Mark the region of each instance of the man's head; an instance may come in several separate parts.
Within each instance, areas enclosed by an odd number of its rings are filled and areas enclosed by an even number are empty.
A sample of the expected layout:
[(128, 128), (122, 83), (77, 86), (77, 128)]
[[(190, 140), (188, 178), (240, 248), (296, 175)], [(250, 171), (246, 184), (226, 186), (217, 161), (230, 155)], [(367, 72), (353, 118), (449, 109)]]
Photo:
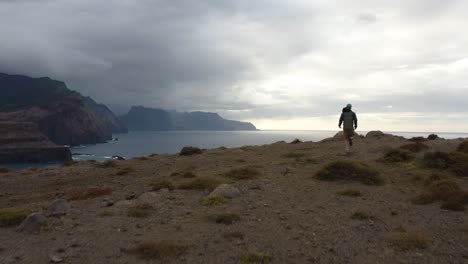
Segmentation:
[(352, 109), (352, 104), (348, 104), (347, 103), (346, 108), (351, 109)]

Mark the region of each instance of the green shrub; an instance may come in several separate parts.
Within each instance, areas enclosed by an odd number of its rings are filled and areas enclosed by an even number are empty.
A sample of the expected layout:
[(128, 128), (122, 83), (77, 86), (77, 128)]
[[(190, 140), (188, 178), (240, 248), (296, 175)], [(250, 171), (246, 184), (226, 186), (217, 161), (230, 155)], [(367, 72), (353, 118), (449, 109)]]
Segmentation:
[(360, 162), (356, 162), (344, 160), (337, 160), (327, 164), (320, 170), (315, 175), (319, 180), (332, 181), (342, 180), (347, 181), (355, 181), (360, 182), (366, 185), (382, 185), (384, 181), (377, 171), (371, 168), (367, 164)]
[(266, 264), (271, 262), (272, 261), (272, 257), (270, 254), (262, 252), (249, 252), (241, 255), (240, 259), (243, 263), (248, 264)]
[(30, 210), (17, 208), (3, 208), (5, 209), (0, 209), (0, 227), (4, 226), (8, 226), (19, 225), (28, 215), (32, 213)]
[(424, 155), (423, 160), (424, 165), (429, 168), (436, 169), (440, 169), (440, 170), (448, 168), (450, 163), (450, 158), (449, 154), (445, 152), (436, 151), (434, 152), (429, 152)]
[(152, 183), (151, 184), (152, 190), (154, 191), (158, 191), (162, 189), (167, 189), (171, 191), (175, 189), (175, 187), (173, 183), (169, 180), (159, 180)]
[(434, 134), (429, 134), (431, 135), (428, 135), (427, 139), (430, 140), (434, 140), (439, 139), (438, 135)]
[(416, 142), (423, 142), (427, 140), (423, 137), (413, 137), (409, 139), (409, 141)]
[(395, 149), (388, 151), (383, 157), (379, 159), (379, 161), (388, 163), (407, 162), (413, 161), (415, 157), (413, 153), (407, 150), (401, 149)]
[(226, 177), (237, 180), (244, 180), (253, 179), (260, 175), (261, 174), (257, 169), (250, 167), (244, 167), (246, 168), (241, 168), (233, 169), (226, 173)]
[(179, 154), (181, 156), (188, 156), (192, 155), (201, 154), (202, 152), (203, 151), (199, 148), (190, 146), (185, 146), (187, 147), (183, 147)]
[(225, 204), (228, 200), (224, 197), (219, 195), (210, 195), (208, 196), (203, 198), (201, 202), (203, 206), (217, 206)]
[(218, 179), (213, 177), (205, 176), (198, 176), (193, 178), (187, 179), (179, 183), (178, 187), (179, 189), (188, 190), (212, 190), (216, 188), (222, 182)]
[(468, 190), (462, 190), (459, 185), (454, 182), (447, 179), (443, 179), (434, 181), (430, 184), (429, 189), (413, 199), (413, 203), (418, 204), (428, 204), (432, 203), (436, 201), (443, 201), (441, 208), (450, 210), (461, 211), (465, 210), (465, 205), (468, 204)]
[(170, 257), (176, 257), (182, 255), (186, 251), (187, 247), (173, 242), (165, 241), (146, 241), (133, 248), (124, 250), (128, 254), (137, 256), (141, 259), (148, 260), (157, 259), (161, 260)]
[(400, 147), (399, 148), (399, 149), (406, 150), (411, 152), (418, 153), (429, 149), (430, 148), (426, 145), (420, 142), (415, 142), (417, 143), (407, 144)]
[(457, 148), (458, 153), (459, 152), (468, 153), (468, 141), (466, 141), (462, 142)]
[(302, 141), (298, 139), (294, 139), (294, 140), (289, 143), (292, 144), (297, 144), (302, 143)]
[(459, 176), (466, 177), (468, 177), (468, 154), (461, 152), (453, 152), (449, 154), (448, 169), (455, 174)]

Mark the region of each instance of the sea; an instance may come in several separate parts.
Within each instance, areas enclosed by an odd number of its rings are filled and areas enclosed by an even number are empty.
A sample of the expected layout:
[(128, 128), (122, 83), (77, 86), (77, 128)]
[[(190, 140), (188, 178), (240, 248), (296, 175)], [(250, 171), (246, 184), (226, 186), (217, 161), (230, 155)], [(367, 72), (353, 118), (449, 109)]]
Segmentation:
[[(102, 144), (77, 146), (70, 148), (74, 160), (96, 160), (100, 161), (110, 159), (114, 156), (120, 156), (126, 159), (136, 157), (149, 155), (154, 153), (161, 154), (173, 154), (178, 152), (185, 146), (193, 146), (201, 148), (234, 147), (239, 147), (249, 145), (258, 145), (269, 144), (280, 141), (290, 142), (295, 139), (299, 139), (303, 141), (318, 141), (335, 135), (338, 131), (312, 130), (259, 130), (255, 131), (137, 131), (133, 131), (126, 134), (117, 134), (113, 135), (113, 140)], [(14, 169), (23, 169), (29, 167), (40, 167), (57, 166), (57, 163), (38, 163), (34, 164), (0, 164), (0, 166), (7, 167)], [(468, 133), (433, 132), (439, 136), (446, 139), (463, 138), (468, 138)], [(409, 138), (421, 136), (426, 137), (432, 132), (384, 132)], [(366, 131), (358, 131), (359, 134), (366, 134)]]

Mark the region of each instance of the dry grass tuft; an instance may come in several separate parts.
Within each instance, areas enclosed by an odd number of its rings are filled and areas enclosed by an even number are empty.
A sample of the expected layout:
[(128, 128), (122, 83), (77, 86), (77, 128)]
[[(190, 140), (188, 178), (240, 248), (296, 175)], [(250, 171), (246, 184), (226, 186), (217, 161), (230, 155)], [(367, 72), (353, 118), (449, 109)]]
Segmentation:
[(112, 168), (117, 167), (117, 165), (115, 161), (113, 160), (107, 160), (103, 162), (98, 162), (96, 166), (99, 168)]
[(0, 167), (0, 173), (7, 173), (11, 171), (11, 169), (4, 167)]
[(468, 154), (468, 141), (466, 141), (462, 142), (457, 148), (458, 153), (459, 152), (466, 153)]
[(232, 213), (223, 213), (219, 214), (214, 214), (209, 217), (210, 219), (216, 223), (221, 224), (229, 225), (239, 221), (241, 220), (241, 218), (238, 214)]
[(360, 182), (366, 185), (380, 185), (384, 184), (384, 181), (377, 171), (371, 168), (365, 163), (345, 160), (337, 160), (327, 164), (321, 169), (317, 172), (315, 176), (320, 180), (329, 181), (336, 181), (340, 180), (349, 181), (355, 181)]
[(407, 150), (401, 149), (394, 149), (389, 151), (388, 151), (384, 156), (379, 159), (378, 160), (378, 161), (388, 163), (407, 162), (413, 161), (415, 157), (413, 153)]
[(362, 196), (362, 193), (360, 191), (349, 189), (345, 189), (347, 190), (338, 191), (337, 194), (339, 195), (353, 197), (358, 197)]
[(244, 180), (253, 179), (257, 177), (261, 174), (258, 170), (252, 167), (244, 167), (246, 168), (241, 168), (233, 169), (229, 171), (224, 175), (227, 177), (236, 180)]
[(165, 241), (146, 241), (133, 248), (124, 250), (124, 252), (139, 257), (140, 259), (149, 260), (157, 259), (159, 260), (171, 257), (177, 257), (181, 255), (186, 251), (187, 247), (173, 242)]
[(0, 227), (19, 225), (28, 215), (32, 213), (33, 212), (27, 209), (13, 208), (3, 208), (5, 209), (0, 209)]
[(185, 146), (187, 147), (183, 147), (179, 154), (181, 156), (188, 156), (192, 155), (201, 154), (202, 152), (203, 151), (199, 148), (190, 146)]
[(440, 169), (440, 170), (448, 168), (450, 163), (450, 156), (449, 154), (445, 152), (436, 151), (434, 152), (429, 152), (424, 155), (423, 160), (424, 165), (429, 168), (436, 169)]
[(415, 153), (417, 153), (428, 150), (429, 148), (428, 146), (420, 142), (415, 142), (417, 143), (408, 144), (404, 145), (398, 148), (400, 149), (409, 151)]
[(213, 177), (205, 176), (198, 176), (196, 177), (181, 181), (178, 186), (178, 189), (189, 190), (212, 190), (216, 188), (222, 182), (218, 179)]
[(401, 250), (424, 249), (430, 246), (430, 241), (423, 236), (419, 234), (410, 233), (406, 232), (392, 232), (388, 234), (387, 233), (386, 239), (392, 246), (396, 247)]
[(459, 185), (454, 182), (447, 179), (433, 181), (429, 186), (429, 190), (416, 197), (412, 201), (416, 204), (428, 204), (432, 203), (436, 201), (442, 201), (441, 209), (444, 209), (456, 211), (461, 211), (465, 210), (465, 205), (468, 204), (468, 190), (462, 190)]
[(150, 160), (150, 158), (145, 156), (139, 156), (141, 157), (136, 157), (132, 159), (134, 160), (145, 161)]
[(141, 218), (149, 216), (151, 208), (152, 209), (154, 208), (148, 203), (140, 203), (132, 206), (127, 209), (127, 216)]
[(120, 176), (128, 174), (136, 171), (134, 167), (130, 166), (125, 166), (127, 167), (124, 167), (118, 170), (115, 174)]
[(449, 162), (448, 169), (452, 172), (458, 176), (467, 177), (468, 177), (468, 155), (467, 153), (459, 152), (453, 152), (449, 154)]
[(76, 189), (68, 191), (68, 200), (84, 200), (96, 198), (98, 197), (112, 194), (113, 189), (110, 187), (91, 187), (84, 191), (76, 190)]
[(167, 189), (171, 191), (175, 189), (175, 187), (171, 180), (166, 180), (162, 179), (164, 180), (159, 180), (152, 183), (151, 182), (152, 191), (158, 191), (162, 189)]
[(262, 252), (249, 252), (241, 255), (240, 259), (243, 263), (250, 264), (266, 264), (271, 262), (272, 261), (272, 257), (270, 254)]
[(228, 202), (228, 201), (225, 197), (218, 195), (211, 195), (204, 197), (201, 202), (203, 206), (217, 206), (222, 205)]
[(351, 219), (356, 220), (362, 220), (360, 221), (364, 220), (373, 219), (373, 217), (368, 214), (368, 213), (360, 211), (357, 211), (353, 213), (350, 217)]

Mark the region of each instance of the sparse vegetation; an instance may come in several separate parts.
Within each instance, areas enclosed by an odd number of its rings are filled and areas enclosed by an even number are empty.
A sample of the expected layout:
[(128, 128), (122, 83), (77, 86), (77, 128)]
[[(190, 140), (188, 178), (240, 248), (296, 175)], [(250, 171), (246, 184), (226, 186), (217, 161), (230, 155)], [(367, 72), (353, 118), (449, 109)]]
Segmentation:
[(320, 180), (331, 181), (341, 180), (348, 181), (357, 181), (362, 183), (366, 185), (382, 185), (384, 181), (377, 171), (371, 168), (366, 163), (344, 160), (339, 160), (328, 163), (322, 169), (317, 172), (315, 176)]
[(73, 166), (79, 164), (79, 162), (74, 160), (66, 160), (68, 161), (64, 161), (64, 164), (63, 162), (62, 166), (67, 167)]
[(102, 168), (112, 168), (117, 167), (117, 165), (115, 161), (113, 160), (105, 160), (107, 161), (97, 163), (97, 167)]
[(145, 156), (142, 156), (133, 158), (135, 160), (143, 161), (150, 160), (150, 158)]
[(344, 190), (337, 192), (338, 195), (354, 197), (358, 197), (363, 195), (362, 194), (360, 191), (349, 189), (345, 189), (347, 190)]
[(240, 259), (243, 263), (248, 264), (266, 264), (271, 262), (272, 261), (272, 257), (270, 254), (262, 252), (249, 252), (241, 255)]
[(434, 182), (437, 181), (442, 180), (447, 178), (447, 177), (443, 175), (438, 173), (435, 173), (430, 176), (428, 177), (427, 178), (424, 182), (425, 185), (429, 185)]
[(112, 194), (112, 190), (113, 191), (111, 187), (91, 187), (86, 190), (82, 191), (83, 190), (74, 189), (69, 191), (68, 194), (68, 200), (85, 200), (99, 197)]
[(434, 134), (429, 134), (431, 135), (428, 135), (427, 139), (430, 140), (434, 140), (439, 139), (438, 135)]
[(418, 153), (429, 149), (429, 147), (421, 142), (417, 142), (415, 143), (407, 144), (400, 147), (399, 148), (399, 149), (406, 150), (411, 152)]
[(407, 150), (401, 149), (393, 149), (389, 151), (381, 158), (378, 161), (389, 163), (405, 162), (409, 162), (413, 160), (415, 158), (413, 153)]
[(167, 189), (171, 191), (175, 189), (175, 187), (172, 181), (163, 179), (161, 180), (156, 181), (152, 183), (151, 182), (152, 191), (158, 191), (162, 189)]
[(0, 209), (0, 227), (19, 225), (28, 215), (32, 213), (31, 211), (27, 209), (13, 208), (2, 208), (4, 209)]
[(218, 195), (211, 195), (204, 197), (201, 202), (203, 206), (217, 206), (222, 205), (228, 202), (228, 201), (225, 197)]
[(252, 167), (244, 167), (246, 168), (241, 168), (233, 169), (229, 171), (226, 174), (225, 173), (226, 177), (236, 180), (244, 180), (253, 179), (257, 177), (261, 174), (258, 170)]
[(350, 217), (351, 219), (356, 220), (363, 220), (372, 219), (374, 218), (365, 212), (359, 211), (357, 211), (353, 213)]
[(292, 153), (287, 153), (281, 156), (284, 158), (298, 159), (303, 158), (307, 156), (305, 153), (295, 152), (290, 152)]
[(210, 219), (216, 223), (221, 224), (229, 225), (239, 221), (241, 220), (241, 218), (238, 214), (232, 213), (223, 213), (219, 214), (214, 214), (209, 217)]
[(461, 211), (465, 210), (465, 205), (468, 204), (468, 190), (462, 190), (459, 185), (454, 182), (447, 179), (443, 179), (441, 180), (436, 180), (430, 183), (429, 190), (425, 192), (413, 199), (413, 203), (420, 204), (428, 204), (432, 203), (436, 201), (443, 201), (441, 208), (451, 210), (457, 211)]
[(455, 174), (459, 176), (466, 177), (468, 177), (468, 154), (461, 152), (453, 152), (449, 154), (449, 160), (448, 169)]
[(149, 216), (150, 212), (150, 211), (153, 207), (148, 203), (139, 203), (132, 206), (127, 209), (127, 216), (140, 218)]
[(137, 256), (141, 259), (148, 260), (157, 259), (161, 259), (180, 256), (182, 254), (186, 251), (187, 247), (173, 242), (165, 241), (146, 241), (133, 248), (124, 250), (126, 253)]
[(450, 159), (449, 154), (445, 152), (437, 151), (433, 152), (429, 152), (424, 155), (423, 160), (425, 166), (429, 168), (442, 170), (443, 169), (447, 169), (449, 165)]
[(420, 136), (421, 137), (413, 137), (409, 139), (409, 141), (416, 142), (423, 142), (427, 140), (425, 138)]
[(179, 189), (188, 190), (212, 190), (216, 188), (222, 182), (218, 179), (213, 177), (207, 176), (196, 176), (198, 177), (191, 178), (183, 181), (179, 183), (178, 187)]
[(460, 152), (464, 153), (468, 153), (468, 141), (466, 141), (462, 142), (457, 148), (457, 151)]
[(120, 169), (116, 172), (117, 173), (115, 174), (120, 176), (128, 174), (136, 171), (134, 167), (130, 166), (125, 166), (127, 167), (124, 167)]
[(297, 144), (302, 143), (302, 141), (298, 139), (294, 139), (294, 140), (289, 143), (292, 144)]
[(11, 169), (4, 167), (0, 167), (0, 173), (7, 173), (11, 171)]
[(389, 243), (394, 246), (401, 250), (423, 249), (427, 248), (430, 244), (430, 241), (423, 236), (419, 234), (410, 233), (406, 232), (392, 232), (388, 234), (387, 234), (386, 238)]
[(202, 152), (203, 151), (199, 148), (190, 146), (185, 146), (187, 147), (183, 147), (179, 154), (181, 156), (188, 156), (192, 155), (201, 154)]

